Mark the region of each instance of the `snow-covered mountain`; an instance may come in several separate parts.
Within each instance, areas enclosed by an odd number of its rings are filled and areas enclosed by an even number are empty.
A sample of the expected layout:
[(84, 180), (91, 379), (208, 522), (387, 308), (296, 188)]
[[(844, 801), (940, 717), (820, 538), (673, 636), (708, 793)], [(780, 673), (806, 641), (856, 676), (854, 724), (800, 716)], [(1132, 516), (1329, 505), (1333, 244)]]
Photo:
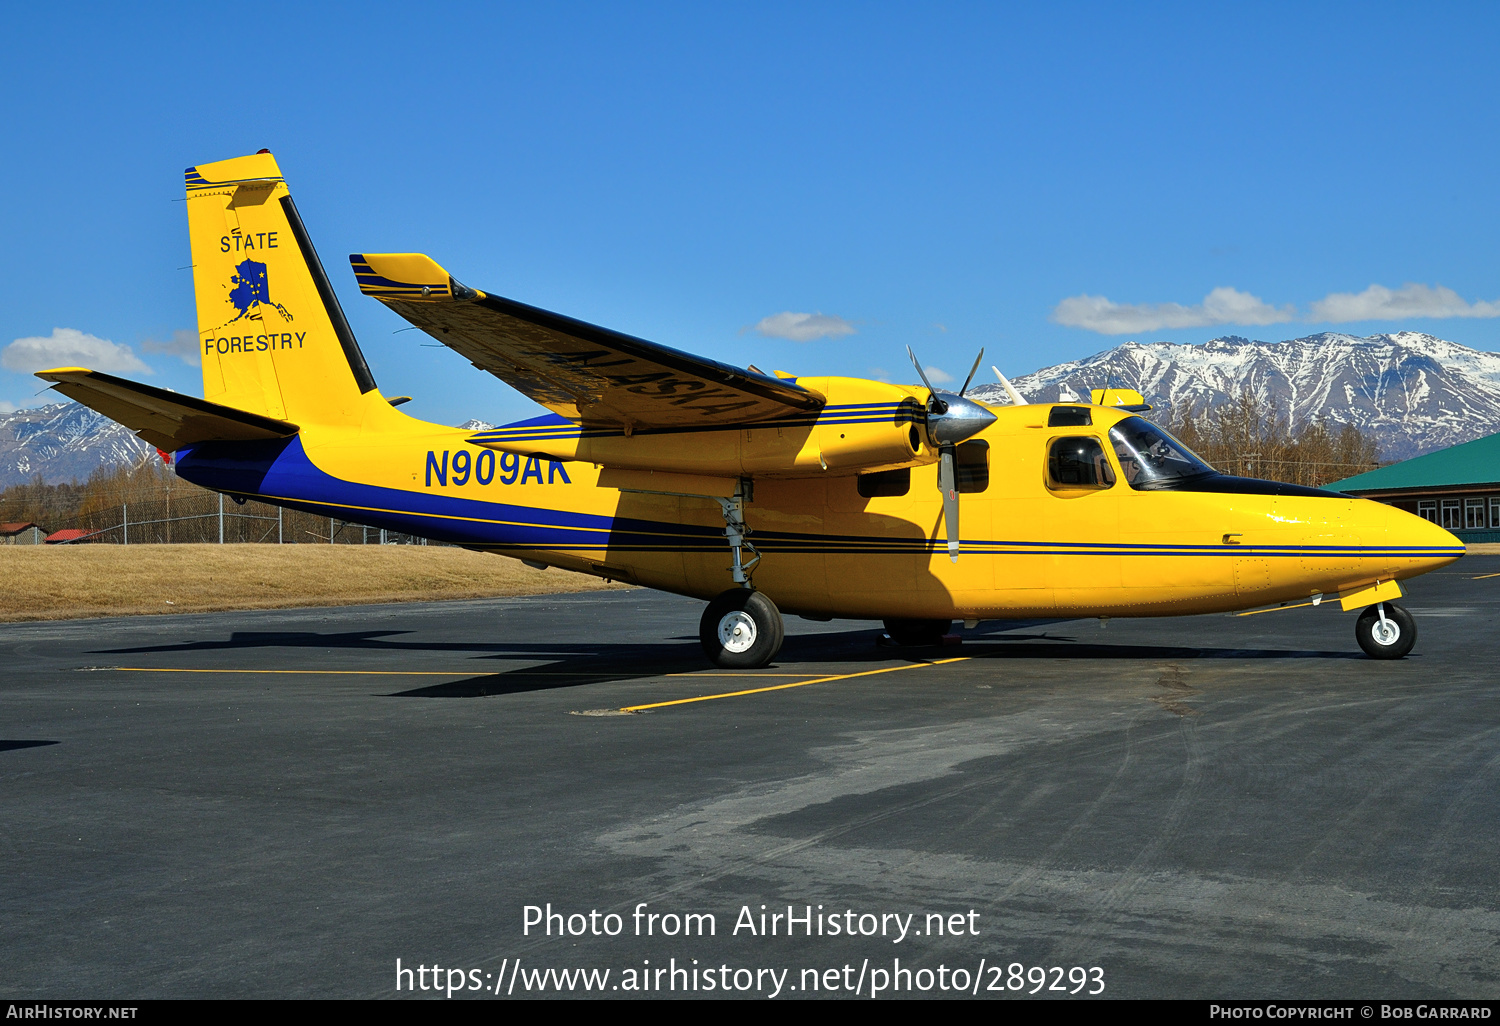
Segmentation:
[(48, 484), (84, 480), (98, 467), (112, 467), (135, 462), (151, 451), (151, 447), (122, 426), (80, 404), (69, 401), (0, 415), (0, 488), (29, 481), (39, 473)]
[[(0, 489), (30, 481), (39, 473), (48, 484), (84, 481), (98, 467), (114, 467), (134, 463), (151, 452), (152, 448), (124, 427), (78, 403), (68, 402), (0, 414)], [(473, 431), (490, 429), (494, 426), (481, 420), (470, 420), (458, 427)]]
[[(1327, 333), (1273, 343), (1228, 336), (1199, 345), (1131, 342), (1084, 359), (1048, 367), (1012, 379), (1019, 392), (1032, 401), (1056, 401), (1064, 385), (1086, 398), (1089, 389), (1110, 385), (1137, 389), (1158, 409), (1187, 407), (1196, 410), (1236, 398), (1246, 390), (1262, 401), (1273, 400), (1299, 423), (1324, 417), (1331, 425), (1350, 423), (1374, 435), (1385, 459), (1402, 459), (1500, 431), (1500, 354), (1479, 351), (1422, 333), (1403, 332), (1364, 337)], [(985, 385), (969, 393), (987, 403), (1007, 402), (999, 385)]]
[[(1406, 332), (1360, 338), (1331, 332), (1274, 343), (1229, 336), (1199, 345), (1131, 342), (1081, 360), (1055, 365), (1012, 379), (1017, 388), (1032, 401), (1055, 401), (1064, 385), (1086, 397), (1089, 389), (1108, 385), (1136, 388), (1156, 407), (1200, 409), (1238, 397), (1246, 388), (1261, 401), (1273, 400), (1300, 422), (1324, 417), (1332, 424), (1351, 423), (1375, 435), (1385, 459), (1401, 459), (1500, 431), (1500, 354), (1479, 351), (1425, 334)], [(60, 403), (0, 415), (0, 489), (41, 476), (49, 483), (86, 479), (95, 468), (134, 462), (150, 449), (125, 428), (77, 403)], [(980, 385), (969, 393), (984, 402), (1007, 402), (999, 385)], [(483, 431), (493, 425), (472, 419), (459, 427)]]

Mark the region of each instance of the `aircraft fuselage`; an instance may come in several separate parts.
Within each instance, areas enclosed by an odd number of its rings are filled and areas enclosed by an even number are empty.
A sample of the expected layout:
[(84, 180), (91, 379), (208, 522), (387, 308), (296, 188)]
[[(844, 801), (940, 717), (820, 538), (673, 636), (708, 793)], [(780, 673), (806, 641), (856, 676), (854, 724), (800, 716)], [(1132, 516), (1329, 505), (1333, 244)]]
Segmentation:
[[(945, 550), (936, 464), (913, 466), (905, 493), (865, 497), (856, 475), (756, 479), (744, 514), (762, 558), (752, 582), (788, 613), (863, 619), (985, 619), (1042, 616), (1146, 616), (1227, 611), (1345, 592), (1376, 582), (1406, 579), (1449, 563), (1464, 552), (1457, 538), (1423, 519), (1370, 500), (1224, 477), (1192, 488), (1138, 490), (1128, 485), (1117, 458), (1110, 487), (1068, 488), (1048, 479), (1047, 454), (1057, 439), (1100, 438), (1124, 415), (1096, 406), (1092, 426), (1047, 427), (1047, 405), (994, 408), (997, 420), (973, 439), (987, 445), (984, 487), (961, 495), (961, 554), (953, 563)], [(500, 452), (472, 443), (473, 432), (428, 424), (392, 411), (377, 432), (307, 425), (298, 438), (269, 442), (204, 444), (179, 453), (178, 474), (207, 487), (298, 509), (706, 599), (733, 586), (722, 512), (716, 499), (601, 487), (595, 464)]]

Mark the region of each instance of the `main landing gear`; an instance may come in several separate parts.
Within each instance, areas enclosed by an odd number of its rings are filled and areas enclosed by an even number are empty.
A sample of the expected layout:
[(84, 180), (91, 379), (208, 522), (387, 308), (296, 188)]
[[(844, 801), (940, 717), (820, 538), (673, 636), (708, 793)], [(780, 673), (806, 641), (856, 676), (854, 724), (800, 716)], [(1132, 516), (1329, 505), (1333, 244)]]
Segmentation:
[(749, 577), (761, 557), (748, 537), (751, 532), (744, 520), (744, 507), (751, 497), (751, 482), (742, 479), (732, 499), (718, 498), (726, 524), (725, 534), (733, 554), (732, 579), (740, 586), (722, 593), (710, 602), (700, 621), (700, 640), (707, 657), (718, 667), (730, 669), (753, 669), (765, 666), (778, 654), (784, 641), (784, 621), (773, 601), (753, 588)]
[(700, 641), (709, 660), (721, 668), (750, 669), (763, 667), (776, 657), (784, 641), (784, 624), (781, 614), (773, 602), (761, 592), (736, 587), (721, 594), (710, 602), (700, 621)]
[(1369, 656), (1376, 659), (1400, 659), (1410, 652), (1416, 640), (1416, 628), (1412, 616), (1401, 607), (1389, 602), (1370, 606), (1363, 611), (1356, 624), (1356, 638), (1362, 650)]

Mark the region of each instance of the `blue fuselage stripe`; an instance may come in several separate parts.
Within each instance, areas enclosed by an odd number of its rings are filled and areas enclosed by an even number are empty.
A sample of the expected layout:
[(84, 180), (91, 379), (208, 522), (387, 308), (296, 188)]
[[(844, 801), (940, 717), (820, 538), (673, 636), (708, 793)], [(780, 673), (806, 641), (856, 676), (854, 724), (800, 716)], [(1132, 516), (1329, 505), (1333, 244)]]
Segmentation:
[[(207, 443), (179, 453), (178, 474), (203, 486), (318, 514), (447, 541), (506, 549), (662, 552), (724, 551), (723, 528), (573, 512), (410, 491), (344, 481), (322, 471), (307, 456), (298, 437), (265, 442)], [(965, 554), (1021, 556), (1152, 556), (1258, 558), (1405, 558), (1462, 554), (1463, 547), (1429, 546), (1206, 545), (1097, 542), (1040, 542), (967, 538), (962, 543)], [(887, 538), (872, 536), (762, 531), (754, 539), (763, 552), (922, 555), (946, 550), (946, 542), (927, 537)]]

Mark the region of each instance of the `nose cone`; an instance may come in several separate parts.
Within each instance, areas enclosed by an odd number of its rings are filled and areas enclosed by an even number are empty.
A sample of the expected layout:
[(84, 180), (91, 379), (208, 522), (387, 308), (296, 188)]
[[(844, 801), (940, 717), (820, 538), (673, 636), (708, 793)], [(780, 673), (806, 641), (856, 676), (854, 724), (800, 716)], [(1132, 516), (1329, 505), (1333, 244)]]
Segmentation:
[(951, 444), (961, 442), (975, 435), (996, 420), (995, 415), (982, 405), (953, 393), (939, 392), (934, 394), (948, 406), (942, 414), (929, 411), (927, 424), (929, 437), (934, 445)]
[(1447, 530), (1425, 519), (1392, 506), (1386, 506), (1385, 540), (1404, 568), (1398, 575), (1404, 577), (1415, 576), (1447, 565), (1464, 555), (1466, 550), (1463, 542)]

